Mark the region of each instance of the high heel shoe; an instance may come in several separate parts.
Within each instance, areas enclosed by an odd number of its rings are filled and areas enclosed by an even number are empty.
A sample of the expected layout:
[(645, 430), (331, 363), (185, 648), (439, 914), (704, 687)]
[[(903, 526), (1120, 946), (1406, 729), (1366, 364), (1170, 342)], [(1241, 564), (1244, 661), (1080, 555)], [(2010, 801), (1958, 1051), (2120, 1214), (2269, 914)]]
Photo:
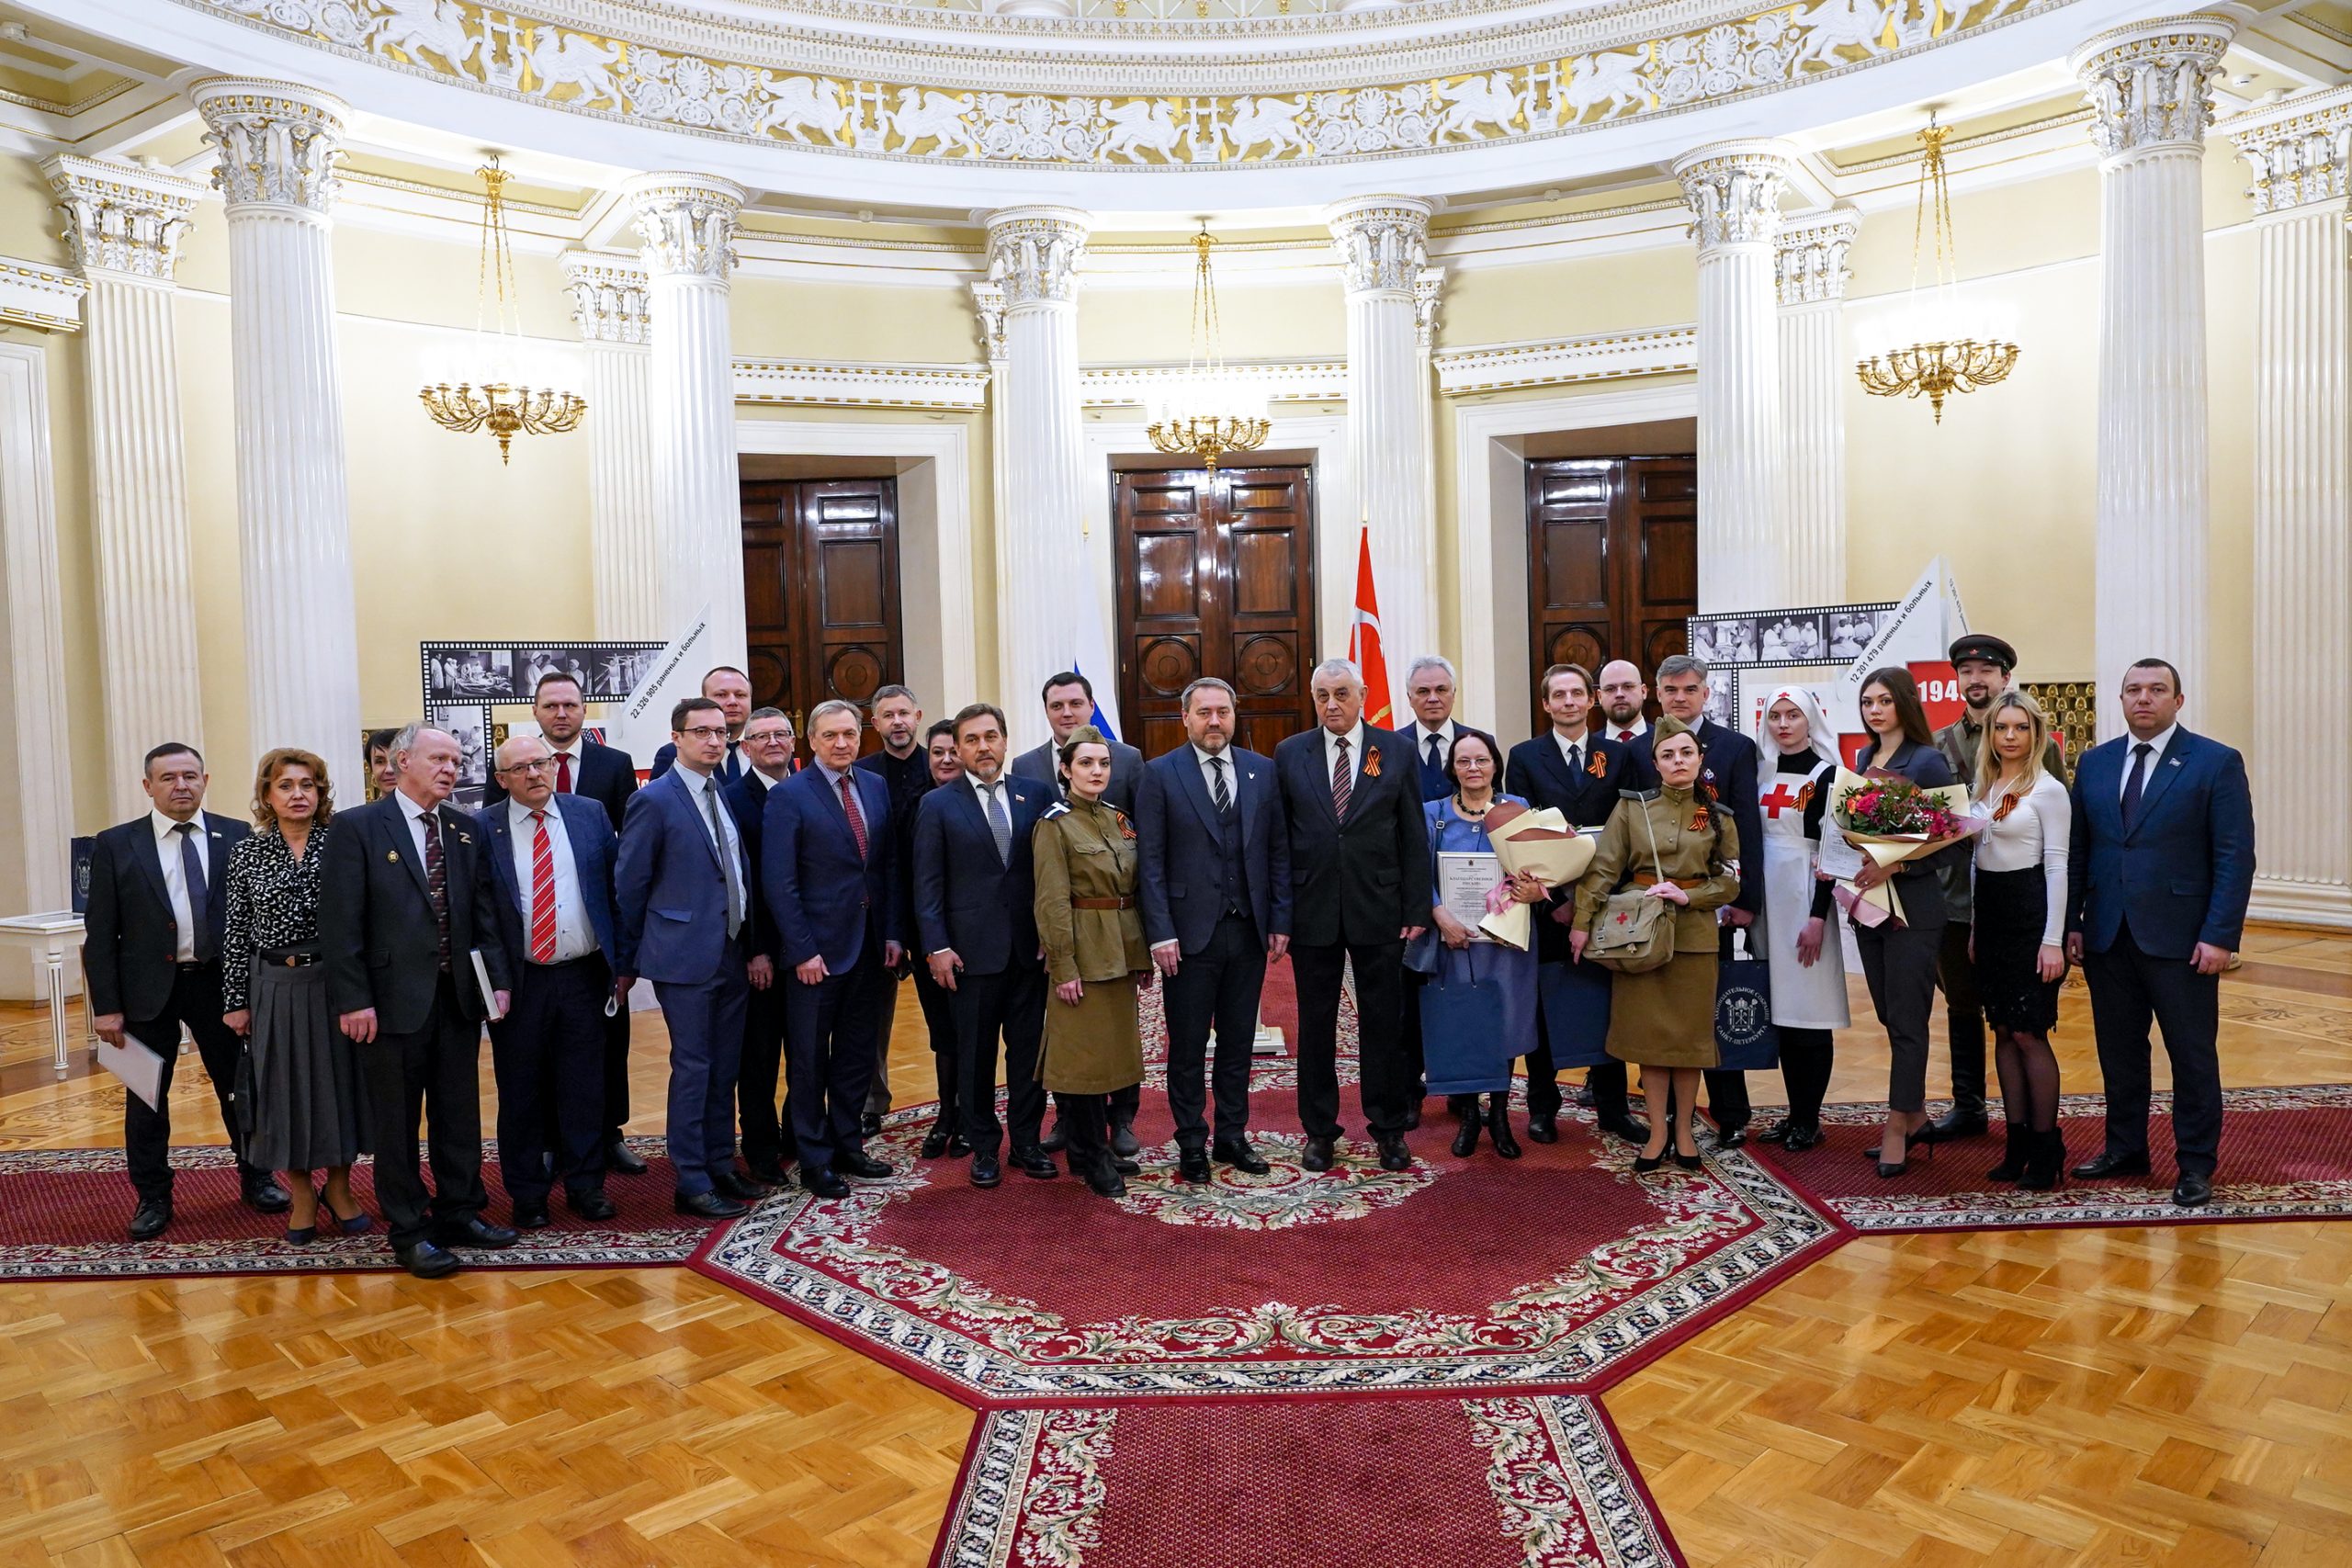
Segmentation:
[(348, 1235), (365, 1234), (373, 1229), (374, 1218), (364, 1210), (348, 1217), (335, 1216), (337, 1224), (343, 1233)]
[(1687, 1155), (1676, 1150), (1672, 1156), (1675, 1164), (1680, 1168), (1686, 1171), (1699, 1171), (1702, 1167), (1702, 1156), (1696, 1152)]
[(1496, 1105), (1488, 1108), (1487, 1122), (1496, 1155), (1505, 1159), (1519, 1159), (1522, 1152), (1510, 1124), (1508, 1105)]
[(2024, 1134), (2027, 1144), (2024, 1169), (2018, 1185), (2020, 1190), (2046, 1191), (2057, 1189), (2065, 1163), (2064, 1132), (2054, 1127), (2045, 1131), (2028, 1132)]
[(2029, 1156), (2034, 1135), (2021, 1122), (2006, 1122), (2007, 1137), (2005, 1157), (1998, 1165), (1986, 1172), (1986, 1179), (2003, 1182), (2017, 1182), (2025, 1175), (2029, 1168)]
[(1656, 1155), (1643, 1154), (1636, 1156), (1633, 1163), (1633, 1168), (1636, 1174), (1650, 1174), (1659, 1169), (1665, 1162), (1668, 1150), (1663, 1148)]
[(1914, 1155), (1918, 1153), (1928, 1163), (1932, 1163), (1936, 1145), (1932, 1140), (1921, 1140), (1916, 1137), (1906, 1139), (1905, 1158), (1901, 1163), (1890, 1164), (1882, 1158), (1876, 1164), (1876, 1173), (1883, 1179), (1891, 1179), (1905, 1174), (1909, 1168)]
[(1461, 1114), (1457, 1134), (1450, 1145), (1452, 1154), (1457, 1157), (1468, 1157), (1476, 1152), (1483, 1122), (1477, 1112), (1472, 1111)]
[(315, 1241), (317, 1236), (317, 1228), (314, 1223), (312, 1225), (301, 1227), (288, 1227), (285, 1233), (286, 1239), (290, 1245), (307, 1245)]

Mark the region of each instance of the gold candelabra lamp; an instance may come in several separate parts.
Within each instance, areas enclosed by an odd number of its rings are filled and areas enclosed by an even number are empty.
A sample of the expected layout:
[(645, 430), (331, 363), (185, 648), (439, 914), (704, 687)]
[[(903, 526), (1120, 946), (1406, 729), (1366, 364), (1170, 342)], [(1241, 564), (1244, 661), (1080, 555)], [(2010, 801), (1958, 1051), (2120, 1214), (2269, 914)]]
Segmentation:
[(1252, 450), (1262, 445), (1272, 429), (1263, 392), (1232, 375), (1223, 362), (1211, 259), (1213, 240), (1204, 219), (1193, 241), (1196, 261), (1188, 362), (1184, 378), (1153, 400), (1147, 433), (1158, 451), (1198, 457), (1212, 473), (1227, 453)]
[[(1914, 318), (1923, 317), (1942, 330), (1939, 334), (1887, 350), (1858, 362), (1857, 374), (1866, 391), (1878, 396), (1927, 397), (1939, 425), (1946, 398), (2003, 382), (2010, 374), (2020, 352), (2014, 342), (1955, 332), (1956, 251), (1943, 150), (1950, 130), (1938, 124), (1931, 114), (1929, 125), (1918, 134), (1923, 146), (1915, 222), (1914, 263), (1911, 293)], [(1936, 307), (1931, 312), (1920, 312), (1919, 271), (1922, 241), (1932, 231), (1934, 276), (1931, 287)]]

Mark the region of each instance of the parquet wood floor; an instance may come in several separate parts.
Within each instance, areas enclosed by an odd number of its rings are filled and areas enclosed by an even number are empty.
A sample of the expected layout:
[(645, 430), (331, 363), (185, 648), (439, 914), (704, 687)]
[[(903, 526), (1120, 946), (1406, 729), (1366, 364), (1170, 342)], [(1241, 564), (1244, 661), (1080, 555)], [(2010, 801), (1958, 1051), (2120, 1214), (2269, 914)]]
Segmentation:
[[(0, 1286), (0, 1568), (460, 1564), (849, 1564), (870, 1568), (922, 1562), (944, 1509), (971, 1417), (963, 1407), (696, 1275), (676, 1269), (465, 1275), (434, 1285), (391, 1276)], [(1856, 1240), (1615, 1389), (1606, 1399), (1692, 1563), (1752, 1565), (2141, 1563), (2336, 1567), (2352, 1562), (2352, 1226), (2296, 1223)], [(2352, 1078), (2352, 940), (2255, 931), (2223, 993), (2225, 1078), (2235, 1084)], [(83, 1146), (118, 1135), (120, 1091), (81, 1057), (62, 1084), (48, 1071), (46, 1019), (31, 1009), (0, 1008), (0, 1147)], [(1875, 1099), (1884, 1092), (1884, 1045), (1860, 1028), (1843, 1036), (1833, 1099)], [(659, 1132), (662, 1066), (658, 1017), (640, 1014), (634, 1130)], [(929, 1099), (930, 1066), (909, 996), (897, 1028), (892, 1074), (903, 1100)], [(2069, 1089), (2097, 1087), (2084, 996), (2067, 993), (2059, 1038)], [(194, 1061), (174, 1104), (180, 1142), (220, 1138)]]

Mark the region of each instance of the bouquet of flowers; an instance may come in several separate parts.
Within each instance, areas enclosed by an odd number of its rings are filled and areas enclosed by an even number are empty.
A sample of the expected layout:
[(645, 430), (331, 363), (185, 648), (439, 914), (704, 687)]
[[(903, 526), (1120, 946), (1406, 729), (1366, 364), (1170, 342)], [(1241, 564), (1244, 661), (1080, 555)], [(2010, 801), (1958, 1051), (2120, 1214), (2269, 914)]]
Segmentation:
[[(1862, 854), (1885, 868), (1942, 848), (1953, 840), (1982, 830), (1984, 823), (1967, 811), (1967, 793), (1963, 785), (1924, 787), (1903, 776), (1876, 772), (1861, 776), (1840, 767), (1832, 786), (1830, 815), (1845, 843), (1855, 852), (1851, 871), (1859, 873)], [(1891, 883), (1883, 882), (1866, 891), (1858, 888), (1849, 874), (1840, 877), (1835, 897), (1859, 924), (1871, 926), (1903, 918), (1901, 902)], [(1843, 871), (1836, 857), (1825, 854), (1823, 871)]]
[(1531, 908), (1510, 897), (1509, 878), (1522, 873), (1533, 875), (1550, 892), (1580, 879), (1597, 852), (1597, 839), (1578, 832), (1555, 808), (1532, 809), (1504, 803), (1492, 807), (1485, 820), (1492, 851), (1506, 878), (1487, 894), (1487, 914), (1477, 928), (1490, 937), (1522, 952), (1530, 949), (1532, 941)]

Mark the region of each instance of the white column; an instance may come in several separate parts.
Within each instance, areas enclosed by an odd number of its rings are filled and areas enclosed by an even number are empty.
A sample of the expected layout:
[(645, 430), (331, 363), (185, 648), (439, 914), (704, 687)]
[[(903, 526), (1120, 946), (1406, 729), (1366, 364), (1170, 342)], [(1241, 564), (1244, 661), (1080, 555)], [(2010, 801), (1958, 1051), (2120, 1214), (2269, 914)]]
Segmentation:
[(744, 664), (748, 655), (729, 311), (733, 230), (745, 194), (738, 186), (711, 177), (678, 172), (637, 175), (622, 187), (644, 245), (652, 342), (649, 379), (653, 481), (652, 513), (661, 546), (660, 586), (663, 638), (678, 634), (707, 601), (712, 615), (707, 665)]
[(2352, 751), (2352, 349), (2345, 205), (2352, 160), (2352, 87), (2340, 86), (2287, 100), (2227, 128), (2256, 175), (2252, 191), (2260, 239), (2256, 354), (2255, 597), (2253, 622), (2254, 744), (2248, 754), (2261, 852), (2254, 909), (2273, 918), (2352, 926), (2352, 782), (2341, 763)]
[[(336, 761), (354, 757), (361, 733), (343, 418), (336, 340), (330, 209), (347, 108), (328, 95), (276, 82), (219, 77), (197, 83), (190, 93), (220, 152), (214, 181), (225, 198), (230, 243), (232, 354), (251, 751), (294, 745)], [(355, 801), (365, 794), (354, 769), (336, 770), (338, 799)], [(239, 771), (216, 762), (224, 777)]]
[(1791, 603), (1784, 518), (1788, 503), (1779, 327), (1776, 320), (1775, 251), (1781, 194), (1792, 167), (1791, 150), (1776, 141), (1741, 141), (1713, 143), (1683, 156), (1673, 168), (1693, 213), (1699, 266), (1698, 357), (1698, 607), (1701, 613), (1780, 606)]
[(602, 639), (664, 640), (677, 629), (663, 617), (661, 538), (656, 527), (650, 400), (650, 275), (636, 256), (570, 252), (561, 260), (585, 355), (591, 470), (591, 529), (595, 630)]
[[(988, 220), (989, 276), (995, 289), (1002, 346), (1001, 366), (991, 349), (998, 397), (992, 409), (1001, 475), (996, 525), (1000, 694), (1024, 744), (1030, 737), (1035, 695), (1047, 677), (1067, 666), (1073, 645), (1074, 599), (1098, 592), (1085, 549), (1083, 523), (1085, 486), (1076, 329), (1076, 275), (1091, 224), (1089, 214), (1058, 207), (1024, 207), (994, 212)], [(1115, 670), (1090, 677), (1116, 689)], [(985, 331), (990, 301), (980, 299)]]
[(2179, 667), (2193, 702), (2209, 672), (2206, 601), (2209, 474), (2201, 163), (2211, 117), (2206, 90), (2236, 28), (2227, 15), (2203, 14), (2133, 24), (2095, 36), (2069, 57), (2093, 110), (2092, 135), (2101, 155), (2102, 215), (2095, 608), (2095, 655), (2100, 735), (2121, 732), (2118, 691), (2123, 670), (2137, 657), (2161, 657)]
[(1791, 222), (1781, 231), (1775, 250), (1787, 488), (1783, 591), (1790, 604), (1828, 604), (1846, 601), (1845, 400), (1853, 371), (1842, 346), (1842, 304), (1849, 277), (1846, 256), (1859, 231), (1860, 216), (1849, 209)]
[[(1337, 203), (1325, 210), (1346, 289), (1348, 358), (1348, 425), (1351, 470), (1369, 535), (1392, 697), (1400, 706), (1389, 722), (1401, 724), (1404, 676), (1413, 657), (1437, 651), (1436, 562), (1429, 369), (1420, 333), (1424, 316), (1432, 322), (1442, 276), (1425, 265), (1430, 203), (1410, 197), (1380, 194)], [(1326, 627), (1326, 643), (1337, 650), (1342, 627)], [(1353, 518), (1329, 520), (1352, 534)]]
[(85, 308), (94, 544), (99, 592), (99, 642), (110, 808), (115, 819), (136, 814), (147, 806), (139, 783), (145, 751), (164, 739), (203, 747), (193, 580), (190, 569), (187, 484), (174, 320), (174, 268), (201, 186), (177, 175), (60, 153), (41, 164), (66, 219), (65, 241), (90, 289)]

